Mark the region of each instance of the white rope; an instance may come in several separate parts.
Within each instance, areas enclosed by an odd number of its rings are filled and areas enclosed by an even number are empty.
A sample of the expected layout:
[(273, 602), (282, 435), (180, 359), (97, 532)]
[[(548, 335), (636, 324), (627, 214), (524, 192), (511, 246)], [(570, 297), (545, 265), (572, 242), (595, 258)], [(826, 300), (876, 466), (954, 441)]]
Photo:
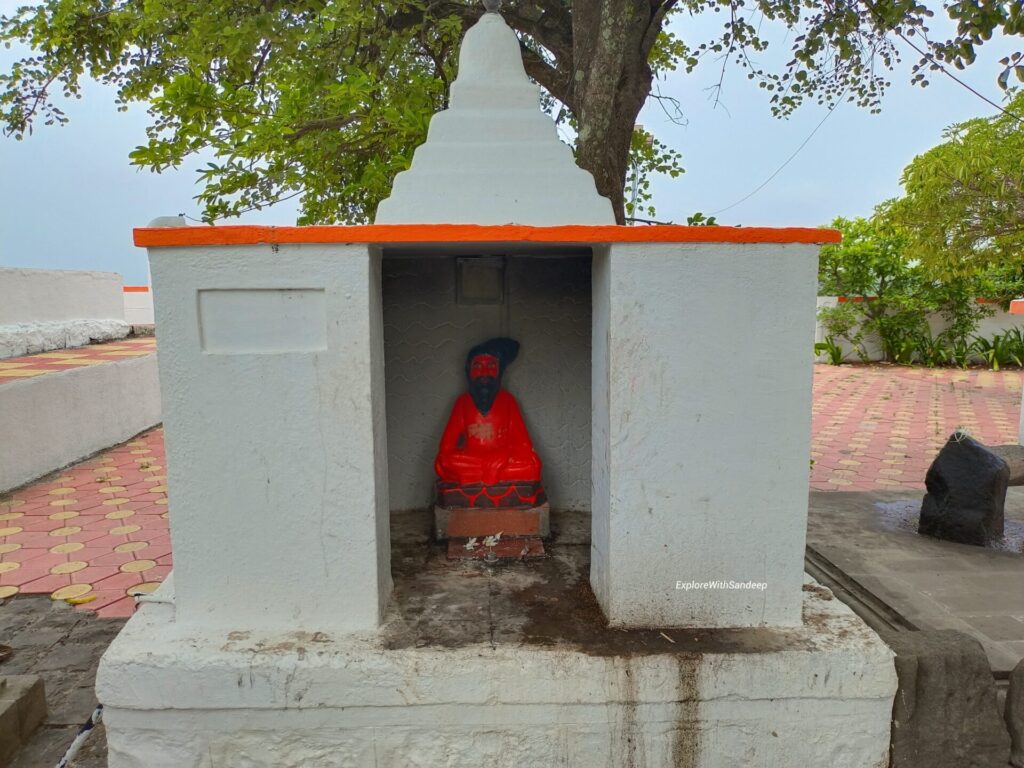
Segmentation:
[(92, 733), (94, 727), (102, 721), (103, 705), (99, 703), (88, 719), (81, 727), (73, 742), (55, 768), (68, 768), (71, 762)]

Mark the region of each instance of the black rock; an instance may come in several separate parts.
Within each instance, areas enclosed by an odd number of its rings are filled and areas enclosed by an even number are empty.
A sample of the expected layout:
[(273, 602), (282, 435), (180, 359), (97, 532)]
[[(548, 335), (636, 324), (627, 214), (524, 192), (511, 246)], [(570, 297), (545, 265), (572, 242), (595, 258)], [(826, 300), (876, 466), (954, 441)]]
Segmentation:
[(949, 439), (928, 470), (925, 480), (927, 491), (922, 504), (918, 529), (919, 533), (955, 542), (976, 545), (983, 545), (1003, 535), (1004, 525), (1004, 504), (1010, 472), (1007, 462), (980, 443), (961, 433), (955, 433)]

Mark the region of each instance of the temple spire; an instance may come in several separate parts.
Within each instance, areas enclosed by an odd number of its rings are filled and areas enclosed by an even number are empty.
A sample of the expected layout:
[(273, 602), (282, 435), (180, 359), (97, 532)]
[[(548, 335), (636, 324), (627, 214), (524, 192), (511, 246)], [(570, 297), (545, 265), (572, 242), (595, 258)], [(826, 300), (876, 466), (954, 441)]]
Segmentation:
[(465, 35), (460, 52), (458, 76), (451, 87), (450, 108), (432, 116), (426, 142), (416, 149), (410, 169), (397, 175), (389, 198), (379, 204), (375, 223), (448, 223), (556, 225), (567, 224), (615, 224), (610, 200), (599, 195), (591, 175), (576, 165), (570, 147), (559, 139), (553, 120), (539, 108), (539, 88), (528, 79), (523, 65), (518, 37), (497, 12), (501, 0), (484, 0), (487, 11)]

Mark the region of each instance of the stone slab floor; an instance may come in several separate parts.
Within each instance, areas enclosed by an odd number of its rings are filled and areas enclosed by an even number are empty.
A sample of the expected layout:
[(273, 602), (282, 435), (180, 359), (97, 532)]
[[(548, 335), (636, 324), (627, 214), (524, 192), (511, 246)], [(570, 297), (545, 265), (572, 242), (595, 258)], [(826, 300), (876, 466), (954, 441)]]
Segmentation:
[(808, 527), (808, 548), (836, 566), (842, 574), (883, 602), (916, 629), (956, 629), (975, 636), (985, 648), (994, 671), (1000, 675), (1010, 672), (1024, 654), (1024, 487), (1010, 488), (1007, 496), (1005, 536), (999, 547), (985, 548), (937, 540), (915, 533), (922, 493), (888, 492), (812, 493)]
[[(124, 624), (124, 619), (106, 619), (89, 612), (78, 612), (62, 601), (55, 601), (46, 596), (26, 596), (6, 600), (0, 608), (0, 642), (11, 647), (12, 654), (0, 664), (0, 675), (32, 674), (42, 676), (45, 685), (48, 709), (48, 720), (38, 729), (31, 740), (18, 754), (10, 768), (51, 768), (56, 765), (96, 706), (94, 679), (100, 656)], [(106, 768), (106, 748), (101, 725), (73, 762), (74, 768)]]

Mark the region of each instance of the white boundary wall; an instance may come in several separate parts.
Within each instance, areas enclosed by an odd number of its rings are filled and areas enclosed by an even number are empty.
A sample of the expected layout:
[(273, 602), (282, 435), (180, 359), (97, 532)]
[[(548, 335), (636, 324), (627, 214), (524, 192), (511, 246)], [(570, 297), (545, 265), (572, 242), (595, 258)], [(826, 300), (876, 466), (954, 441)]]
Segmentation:
[(122, 294), (122, 277), (116, 273), (83, 271), (0, 268), (0, 359), (86, 344), (93, 340), (124, 338), (130, 329), (124, 318), (124, 300)]
[[(1024, 315), (1010, 313), (997, 308), (992, 316), (983, 318), (979, 323), (975, 335), (989, 337), (1015, 327), (1024, 328)], [(865, 347), (870, 361), (880, 361), (884, 358), (878, 339), (869, 336), (865, 341)], [(929, 317), (929, 325), (933, 336), (940, 333), (949, 325), (940, 314), (934, 314)], [(824, 307), (830, 307), (838, 305), (838, 298), (833, 296), (818, 296), (817, 305), (819, 311)], [(825, 341), (827, 332), (819, 319), (816, 323), (814, 343)], [(850, 360), (858, 359), (851, 346), (844, 342), (843, 347)], [(823, 360), (825, 356), (819, 356), (818, 360)]]
[[(146, 286), (136, 286), (134, 291), (125, 289), (123, 296), (123, 304), (125, 321), (130, 325), (151, 325), (155, 323), (152, 291)], [(144, 287), (146, 290), (137, 290)]]
[(161, 412), (156, 353), (145, 356), (56, 372), (6, 383), (0, 386), (0, 492), (19, 486), (98, 451), (119, 443), (160, 422)]

